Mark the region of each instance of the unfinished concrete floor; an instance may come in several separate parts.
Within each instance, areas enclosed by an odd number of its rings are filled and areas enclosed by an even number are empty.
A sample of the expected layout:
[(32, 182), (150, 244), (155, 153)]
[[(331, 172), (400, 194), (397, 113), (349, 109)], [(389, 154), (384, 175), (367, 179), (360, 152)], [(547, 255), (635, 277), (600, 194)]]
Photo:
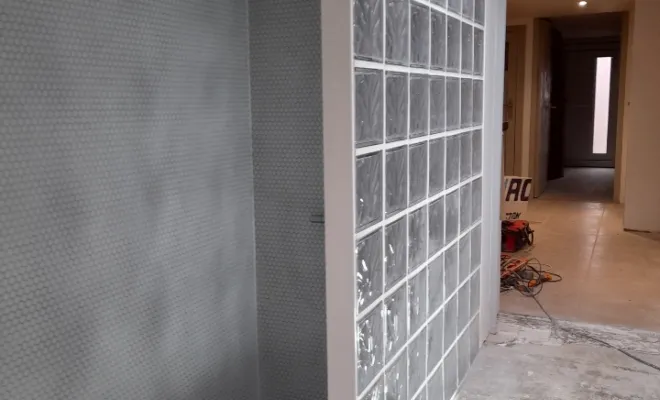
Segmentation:
[[(546, 285), (539, 298), (553, 316), (560, 319), (606, 325), (626, 326), (660, 332), (660, 235), (624, 232), (622, 225), (623, 207), (616, 204), (573, 201), (536, 200), (530, 203), (529, 210), (523, 217), (531, 222), (535, 233), (535, 246), (522, 256), (535, 257), (552, 267), (551, 271), (563, 275), (564, 281)], [(541, 316), (541, 312), (535, 302), (514, 292), (501, 295), (501, 312)]]
[[(458, 399), (463, 400), (512, 400), (517, 399), (558, 400), (660, 400), (660, 373), (627, 357), (615, 350), (598, 346), (578, 336), (553, 329), (548, 321), (542, 318), (501, 315), (498, 328), (499, 333), (490, 337), (480, 352), (468, 375)], [(567, 326), (592, 335), (621, 347), (639, 357), (656, 365), (660, 364), (660, 335), (649, 332), (561, 322), (561, 326)]]
[(575, 200), (605, 202), (611, 202), (614, 194), (614, 168), (564, 168), (564, 177), (556, 180), (548, 181), (545, 190), (540, 199), (551, 200)]

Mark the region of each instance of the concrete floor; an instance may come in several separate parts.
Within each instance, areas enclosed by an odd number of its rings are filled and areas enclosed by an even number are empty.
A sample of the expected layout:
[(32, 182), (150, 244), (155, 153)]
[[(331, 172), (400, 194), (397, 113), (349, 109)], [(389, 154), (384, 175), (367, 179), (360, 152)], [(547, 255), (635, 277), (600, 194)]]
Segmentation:
[(564, 177), (556, 180), (548, 181), (546, 188), (540, 199), (546, 200), (576, 200), (602, 202), (612, 202), (614, 193), (614, 169), (610, 168), (564, 168)]

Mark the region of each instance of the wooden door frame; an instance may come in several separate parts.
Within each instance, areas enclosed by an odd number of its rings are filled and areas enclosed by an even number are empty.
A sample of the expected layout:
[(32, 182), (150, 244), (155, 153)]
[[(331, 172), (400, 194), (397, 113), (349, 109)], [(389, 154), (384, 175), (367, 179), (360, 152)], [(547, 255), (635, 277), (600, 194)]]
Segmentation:
[(506, 27), (506, 33), (507, 41), (511, 44), (508, 51), (510, 52), (513, 47), (517, 52), (517, 57), (515, 57), (516, 69), (515, 83), (516, 81), (514, 112), (514, 164), (514, 175), (522, 175), (523, 134), (524, 112), (525, 71), (526, 43), (527, 26), (523, 25), (512, 25)]

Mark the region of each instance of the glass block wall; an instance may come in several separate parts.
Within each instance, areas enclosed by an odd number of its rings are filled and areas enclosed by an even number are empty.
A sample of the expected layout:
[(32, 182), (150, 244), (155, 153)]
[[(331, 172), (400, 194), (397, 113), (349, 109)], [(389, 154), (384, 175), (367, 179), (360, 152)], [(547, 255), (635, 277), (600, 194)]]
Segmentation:
[(355, 305), (357, 399), (362, 400), (449, 400), (455, 396), (479, 347), (478, 319), (480, 287), (482, 192), (482, 161), (484, 0), (354, 0), (354, 93), (356, 270)]

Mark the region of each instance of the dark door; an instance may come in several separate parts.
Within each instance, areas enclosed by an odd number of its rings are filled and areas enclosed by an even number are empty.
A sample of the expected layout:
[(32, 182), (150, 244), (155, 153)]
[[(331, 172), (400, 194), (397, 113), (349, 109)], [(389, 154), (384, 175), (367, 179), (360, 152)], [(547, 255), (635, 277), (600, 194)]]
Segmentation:
[(564, 126), (565, 86), (565, 79), (564, 47), (562, 35), (558, 30), (553, 28), (552, 33), (551, 65), (553, 78), (552, 82), (551, 103), (549, 144), (548, 167), (548, 172), (547, 176), (548, 180), (558, 179), (564, 177), (564, 138), (563, 134)]

